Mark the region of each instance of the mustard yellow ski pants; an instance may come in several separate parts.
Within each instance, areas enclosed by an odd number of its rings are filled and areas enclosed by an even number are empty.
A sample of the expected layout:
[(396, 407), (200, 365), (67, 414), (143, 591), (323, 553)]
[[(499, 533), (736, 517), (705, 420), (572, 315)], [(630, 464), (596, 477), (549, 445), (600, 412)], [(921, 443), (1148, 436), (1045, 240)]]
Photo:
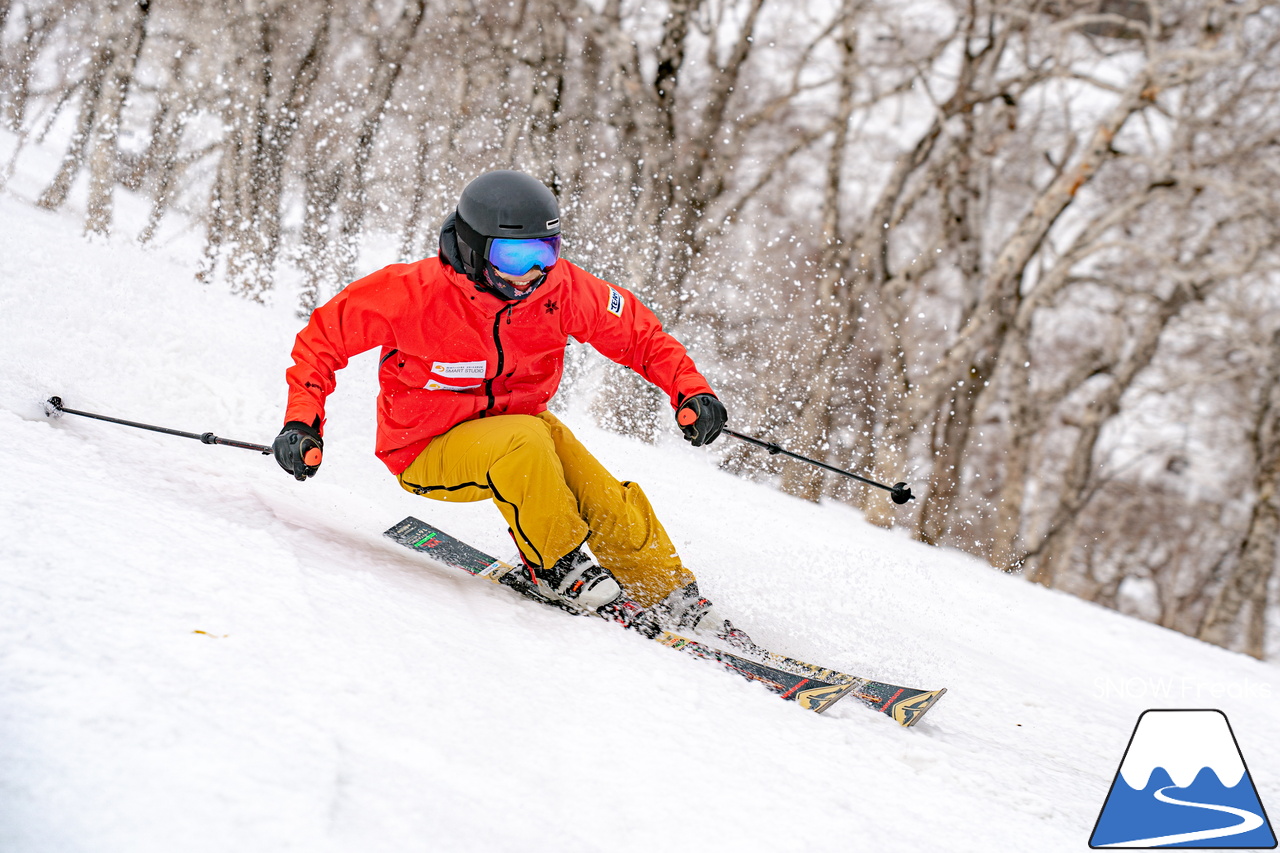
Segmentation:
[(399, 477), (402, 488), (440, 501), (465, 502), (491, 499), (502, 513), (523, 556), (535, 567), (549, 566), (587, 540), (602, 566), (611, 570), (630, 598), (643, 607), (652, 606), (671, 592), (694, 581), (638, 484), (617, 481), (555, 416), (546, 412), (538, 415), (504, 415), (463, 422), (434, 440)]

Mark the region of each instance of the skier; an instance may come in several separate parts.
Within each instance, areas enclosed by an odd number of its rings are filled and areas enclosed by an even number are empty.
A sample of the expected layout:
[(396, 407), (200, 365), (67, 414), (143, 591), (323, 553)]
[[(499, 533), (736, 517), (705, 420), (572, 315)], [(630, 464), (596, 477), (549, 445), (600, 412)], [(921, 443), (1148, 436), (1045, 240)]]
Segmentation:
[(569, 335), (639, 373), (669, 395), (683, 436), (695, 446), (713, 443), (728, 419), (726, 410), (684, 349), (632, 293), (598, 278), (562, 258), (558, 201), (549, 189), (530, 175), (504, 170), (485, 173), (468, 184), (441, 229), (439, 256), (387, 267), (353, 283), (315, 311), (296, 339), (286, 376), (289, 391), (285, 425), (272, 447), (280, 466), (301, 481), (316, 474), (321, 461), (325, 400), (335, 387), (335, 374), (353, 356), (380, 346), (377, 454), (409, 492), (443, 501), (493, 500), (504, 517), (521, 554), (526, 582), (546, 598), (576, 610), (596, 612), (626, 624), (657, 625), (678, 632), (710, 633), (743, 647), (750, 639), (715, 611), (680, 558), (639, 484), (617, 481), (546, 407), (560, 383)]

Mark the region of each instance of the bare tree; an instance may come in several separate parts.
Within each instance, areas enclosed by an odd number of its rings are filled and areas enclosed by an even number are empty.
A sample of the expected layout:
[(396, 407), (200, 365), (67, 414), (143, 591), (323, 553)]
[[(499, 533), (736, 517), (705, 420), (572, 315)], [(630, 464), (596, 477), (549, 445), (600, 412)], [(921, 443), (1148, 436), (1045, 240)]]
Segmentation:
[(149, 143), (145, 152), (139, 159), (133, 184), (147, 192), (151, 201), (151, 209), (146, 223), (138, 236), (138, 241), (145, 246), (153, 240), (161, 221), (179, 193), (186, 169), (208, 153), (210, 147), (202, 146), (193, 150), (184, 150), (183, 141), (187, 126), (200, 114), (200, 83), (185, 67), (196, 48), (188, 39), (176, 39), (168, 76), (159, 92), (157, 108), (152, 118)]
[[(1252, 487), (1256, 497), (1252, 515), (1230, 571), (1214, 597), (1199, 628), (1198, 635), (1203, 640), (1225, 646), (1231, 641), (1245, 606), (1250, 604), (1255, 615), (1265, 613), (1269, 583), (1275, 572), (1277, 557), (1277, 540), (1280, 536), (1280, 330), (1271, 340), (1271, 357), (1258, 388), (1259, 401), (1256, 418), (1250, 432), (1250, 446), (1256, 461), (1256, 474)], [(1265, 618), (1256, 618), (1250, 623), (1245, 650), (1255, 657), (1264, 658)]]
[(102, 235), (110, 234), (112, 219), (112, 194), (117, 181), (119, 162), (117, 144), (122, 114), (146, 38), (150, 9), (150, 0), (137, 0), (128, 4), (110, 3), (111, 16), (123, 18), (120, 33), (113, 48), (98, 97), (100, 103), (95, 111), (93, 128), (91, 132), (89, 160), (89, 191), (87, 208), (86, 231)]
[[(45, 50), (52, 35), (68, 10), (63, 3), (50, 3), (43, 7), (33, 8), (23, 4), (19, 9), (22, 21), (14, 27), (18, 33), (15, 46), (0, 67), (0, 100), (4, 103), (4, 123), (17, 134), (22, 132), (32, 94), (32, 86), (36, 59)], [(6, 1), (0, 7), (0, 35), (4, 34), (11, 21), (15, 21), (12, 4)]]
[[(838, 42), (840, 56), (836, 107), (832, 122), (832, 136), (823, 183), (820, 242), (815, 293), (816, 311), (836, 314), (836, 326), (830, 330), (830, 337), (814, 334), (809, 337), (800, 360), (803, 365), (815, 365), (806, 403), (794, 421), (792, 434), (803, 441), (805, 449), (813, 451), (818, 438), (823, 444), (832, 431), (832, 401), (841, 372), (837, 364), (848, 357), (847, 347), (831, 346), (832, 341), (849, 341), (857, 309), (841, 277), (857, 244), (843, 240), (842, 200), (845, 190), (850, 128), (858, 96), (857, 3), (847, 0), (840, 10)], [(814, 498), (821, 492), (822, 475), (813, 469), (793, 465), (784, 467), (782, 485), (788, 492)]]
[(373, 76), (366, 89), (365, 101), (357, 128), (349, 166), (345, 171), (346, 191), (341, 213), (342, 223), (338, 234), (337, 271), (340, 282), (354, 278), (360, 239), (369, 205), (367, 188), (368, 174), (378, 132), (390, 107), (393, 93), (415, 41), (426, 10), (425, 0), (408, 0), (386, 34), (378, 34), (373, 41)]
[(1051, 586), (1056, 567), (1070, 553), (1080, 511), (1095, 492), (1099, 477), (1094, 455), (1103, 426), (1119, 412), (1122, 398), (1137, 377), (1154, 359), (1161, 336), (1167, 326), (1188, 304), (1202, 299), (1214, 283), (1213, 279), (1180, 283), (1167, 298), (1159, 300), (1138, 328), (1131, 345), (1117, 363), (1109, 367), (1104, 375), (1109, 379), (1071, 419), (1078, 434), (1067, 458), (1063, 482), (1054, 511), (1036, 546), (1027, 555), (1039, 557), (1039, 569), (1032, 575), (1038, 582)]
[[(258, 301), (273, 287), (275, 263), (281, 242), (281, 212), (287, 151), (299, 126), (299, 117), (309, 103), (326, 56), (333, 10), (329, 1), (323, 0), (305, 7), (275, 6), (265, 0), (246, 0), (234, 10), (228, 26), (233, 38), (222, 71), (237, 94), (222, 101), (222, 118), (226, 131), (210, 206), (204, 263), (199, 277), (210, 280), (220, 252), (227, 251), (227, 276), (234, 291)], [(303, 28), (294, 51), (288, 24), (296, 22)]]
[(67, 99), (75, 92), (80, 93), (80, 105), (75, 127), (57, 173), (40, 196), (39, 205), (49, 209), (58, 209), (65, 201), (75, 178), (83, 168), (95, 126), (99, 124), (98, 113), (102, 107), (108, 76), (123, 46), (127, 51), (128, 44), (121, 44), (132, 30), (120, 20), (120, 4), (111, 0), (104, 0), (99, 4), (88, 7), (85, 13), (93, 17), (90, 32), (102, 32), (102, 36), (94, 39), (95, 46), (88, 56), (83, 75), (63, 92)]

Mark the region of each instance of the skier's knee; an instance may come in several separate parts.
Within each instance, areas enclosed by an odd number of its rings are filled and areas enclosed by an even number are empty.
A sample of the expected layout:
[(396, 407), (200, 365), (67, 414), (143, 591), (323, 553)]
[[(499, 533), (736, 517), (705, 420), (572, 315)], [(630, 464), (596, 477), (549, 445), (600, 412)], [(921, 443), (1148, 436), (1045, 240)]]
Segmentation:
[(542, 452), (554, 455), (555, 451), (548, 426), (537, 417), (529, 415), (505, 415), (502, 426), (510, 447), (514, 450)]

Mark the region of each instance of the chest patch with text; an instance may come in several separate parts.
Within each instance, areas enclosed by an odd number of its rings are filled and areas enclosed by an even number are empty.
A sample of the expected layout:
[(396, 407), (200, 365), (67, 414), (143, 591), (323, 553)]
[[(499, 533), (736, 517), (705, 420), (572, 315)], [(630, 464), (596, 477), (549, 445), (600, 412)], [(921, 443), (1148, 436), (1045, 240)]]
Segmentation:
[(439, 382), (433, 379), (427, 382), (424, 389), (435, 391), (442, 390), (458, 392), (476, 389), (482, 387), (481, 383), (466, 385), (452, 385)]
[(484, 379), (487, 368), (487, 361), (477, 361), (448, 363), (442, 362), (433, 362), (431, 372), (440, 376), (451, 379)]

